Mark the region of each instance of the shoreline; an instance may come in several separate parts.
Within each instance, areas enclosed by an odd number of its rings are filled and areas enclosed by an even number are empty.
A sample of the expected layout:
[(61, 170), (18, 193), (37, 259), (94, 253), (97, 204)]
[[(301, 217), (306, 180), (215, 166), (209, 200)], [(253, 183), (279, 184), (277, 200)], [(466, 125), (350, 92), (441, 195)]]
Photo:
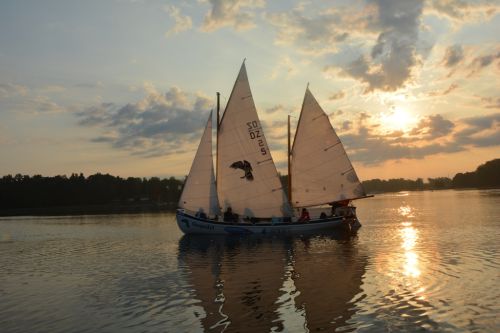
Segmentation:
[(152, 203), (145, 203), (141, 204), (106, 204), (84, 205), (60, 206), (21, 208), (17, 208), (0, 210), (0, 217), (33, 216), (58, 216), (97, 215), (120, 214), (160, 213), (175, 212), (176, 206), (175, 204), (168, 204), (164, 203), (160, 204)]
[[(159, 213), (172, 213), (176, 211), (177, 207), (177, 203), (156, 203), (149, 202), (145, 203), (121, 203), (105, 204), (83, 205), (61, 206), (38, 207), (24, 208), (16, 208), (0, 210), (0, 217), (36, 216), (67, 216), (90, 215), (128, 214)], [(489, 187), (487, 188), (460, 188), (438, 189), (414, 190), (407, 190), (380, 192), (369, 193), (375, 196), (394, 193), (409, 192), (443, 191), (448, 190), (460, 191), (475, 190), (489, 190), (500, 189), (497, 187)]]

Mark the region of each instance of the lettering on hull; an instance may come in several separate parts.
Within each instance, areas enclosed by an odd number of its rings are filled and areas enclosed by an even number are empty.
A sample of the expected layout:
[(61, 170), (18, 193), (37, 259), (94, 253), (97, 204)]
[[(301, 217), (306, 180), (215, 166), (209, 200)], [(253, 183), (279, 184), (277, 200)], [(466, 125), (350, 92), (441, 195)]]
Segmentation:
[(201, 224), (197, 222), (194, 221), (191, 223), (193, 227), (196, 227), (208, 230), (214, 230), (215, 228), (215, 227), (211, 225)]
[(224, 230), (225, 231), (228, 233), (233, 234), (250, 234), (254, 233), (250, 230), (246, 228), (240, 227), (234, 227), (230, 226), (232, 227), (225, 227)]

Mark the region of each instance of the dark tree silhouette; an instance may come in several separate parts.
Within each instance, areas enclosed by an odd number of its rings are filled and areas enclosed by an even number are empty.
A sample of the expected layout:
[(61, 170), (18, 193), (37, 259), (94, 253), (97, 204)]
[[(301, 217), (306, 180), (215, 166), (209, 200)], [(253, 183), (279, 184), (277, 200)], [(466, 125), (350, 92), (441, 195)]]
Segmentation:
[(182, 182), (172, 177), (161, 180), (155, 177), (149, 179), (131, 178), (124, 179), (107, 174), (98, 173), (85, 178), (83, 174), (72, 173), (69, 179), (66, 175), (50, 177), (44, 177), (40, 175), (31, 176), (18, 174), (14, 176), (8, 174), (0, 179), (0, 212), (4, 211), (43, 207), (59, 207), (93, 205), (122, 205), (144, 203), (162, 204), (170, 208), (175, 207), (182, 189)]
[(481, 165), (473, 172), (459, 173), (454, 176), (452, 183), (454, 188), (461, 188), (480, 187), (484, 188), (487, 187), (496, 188), (500, 187), (500, 159), (495, 159), (485, 163)]
[[(129, 211), (137, 211), (165, 209), (172, 209), (176, 207), (181, 193), (184, 182), (173, 177), (162, 179), (155, 177), (149, 179), (129, 177), (125, 179), (107, 174), (99, 173), (86, 177), (81, 173), (73, 173), (68, 177), (64, 175), (49, 177), (38, 175), (33, 176), (17, 174), (15, 176), (7, 175), (0, 178), (0, 215), (32, 214), (77, 213), (98, 213)], [(424, 183), (422, 177), (415, 180), (403, 179), (391, 179), (387, 180), (375, 179), (364, 181), (363, 185), (368, 193), (407, 191), (431, 189), (464, 188), (500, 188), (500, 159), (494, 159), (480, 166), (473, 172), (458, 173), (451, 179), (446, 177), (428, 178), (428, 183)], [(287, 175), (280, 176), (285, 191), (287, 191)], [(80, 207), (94, 207), (88, 210)], [(96, 210), (96, 206), (101, 207)]]

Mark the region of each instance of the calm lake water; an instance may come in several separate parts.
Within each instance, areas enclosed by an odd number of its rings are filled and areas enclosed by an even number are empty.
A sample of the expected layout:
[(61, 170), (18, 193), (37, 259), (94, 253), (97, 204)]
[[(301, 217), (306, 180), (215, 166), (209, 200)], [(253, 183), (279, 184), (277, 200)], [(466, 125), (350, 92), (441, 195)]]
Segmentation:
[(500, 314), (500, 190), (472, 191), (414, 192), (382, 195), (358, 202), (358, 214), (363, 225), (355, 237), (333, 234), (328, 236), (284, 238), (186, 237), (177, 229), (174, 214), (26, 218), (0, 218), (0, 332), (301, 332), (305, 331), (374, 332), (424, 331), (453, 332), (500, 332)]

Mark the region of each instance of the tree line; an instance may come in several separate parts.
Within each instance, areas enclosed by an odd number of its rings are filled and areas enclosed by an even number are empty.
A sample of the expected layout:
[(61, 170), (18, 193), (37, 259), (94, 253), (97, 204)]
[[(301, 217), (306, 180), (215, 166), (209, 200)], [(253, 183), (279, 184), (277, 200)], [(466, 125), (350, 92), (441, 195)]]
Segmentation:
[(9, 210), (25, 208), (95, 205), (113, 204), (117, 205), (147, 203), (162, 203), (175, 208), (182, 189), (183, 181), (174, 178), (162, 179), (154, 177), (148, 179), (131, 177), (123, 178), (99, 173), (86, 177), (82, 174), (74, 173), (70, 176), (60, 175), (52, 177), (46, 177), (39, 175), (31, 176), (18, 174), (14, 176), (8, 175), (0, 178), (0, 210)]
[(374, 194), (374, 193), (387, 192), (410, 191), (448, 189), (453, 188), (453, 180), (447, 177), (439, 177), (437, 178), (427, 178), (428, 182), (424, 182), (423, 178), (418, 178), (415, 180), (401, 178), (384, 180), (378, 179), (374, 179), (362, 182), (366, 192)]
[(393, 179), (385, 180), (375, 179), (363, 181), (363, 186), (368, 193), (395, 192), (400, 191), (431, 190), (473, 188), (500, 188), (500, 159), (494, 159), (481, 165), (473, 172), (458, 173), (452, 178), (444, 177), (428, 178), (426, 183), (421, 177), (415, 180), (405, 179)]
[[(28, 208), (47, 207), (75, 207), (89, 205), (107, 205), (123, 206), (155, 204), (167, 209), (175, 208), (179, 199), (184, 181), (173, 177), (162, 179), (156, 177), (148, 178), (137, 178), (131, 177), (125, 178), (99, 173), (86, 177), (82, 174), (73, 173), (69, 177), (62, 175), (52, 177), (21, 175), (7, 175), (0, 178), (0, 212), (16, 210), (21, 211)], [(500, 188), (500, 159), (494, 159), (480, 166), (473, 172), (458, 173), (451, 179), (447, 177), (428, 178), (426, 183), (421, 177), (415, 180), (405, 179), (391, 179), (387, 180), (375, 179), (364, 181), (363, 185), (368, 193), (422, 190), (434, 190), (456, 188)], [(280, 176), (286, 191), (287, 176)]]

